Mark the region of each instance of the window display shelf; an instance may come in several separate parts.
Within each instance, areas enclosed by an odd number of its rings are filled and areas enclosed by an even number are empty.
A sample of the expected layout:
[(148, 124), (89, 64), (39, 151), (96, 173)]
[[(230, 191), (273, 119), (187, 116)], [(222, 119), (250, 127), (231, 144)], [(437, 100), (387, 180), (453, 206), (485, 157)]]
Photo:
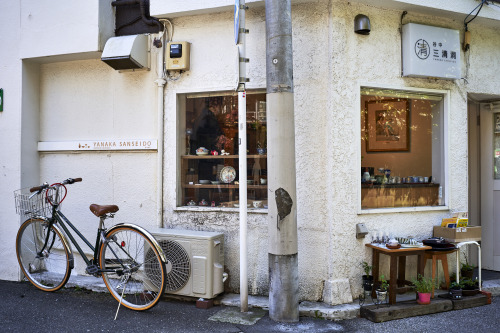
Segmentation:
[[(240, 185), (236, 184), (182, 184), (183, 189), (184, 188), (192, 188), (197, 189), (201, 188), (208, 189), (238, 189)], [(268, 188), (267, 187), (267, 185), (247, 185), (248, 190), (249, 189), (259, 189), (259, 190)]]
[[(235, 159), (239, 158), (239, 155), (184, 155), (180, 157), (183, 159)], [(254, 154), (250, 155), (247, 155), (247, 158), (267, 158), (267, 155), (263, 155)]]

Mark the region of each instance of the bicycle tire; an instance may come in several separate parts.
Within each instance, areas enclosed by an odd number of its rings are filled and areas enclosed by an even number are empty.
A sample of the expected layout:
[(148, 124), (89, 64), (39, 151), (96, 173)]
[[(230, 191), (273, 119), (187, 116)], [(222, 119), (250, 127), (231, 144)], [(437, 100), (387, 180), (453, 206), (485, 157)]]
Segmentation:
[[(102, 271), (102, 277), (107, 288), (115, 299), (127, 308), (138, 311), (150, 309), (158, 303), (163, 293), (165, 287), (166, 271), (165, 263), (161, 259), (158, 249), (161, 249), (153, 238), (146, 237), (140, 229), (130, 225), (113, 227), (106, 233), (105, 240), (101, 246), (99, 253), (100, 264)], [(108, 273), (107, 270), (115, 270)]]
[[(69, 279), (72, 268), (71, 262), (72, 258), (71, 252), (65, 243), (64, 237), (56, 227), (51, 226), (49, 231), (49, 225), (46, 220), (37, 218), (27, 219), (21, 226), (16, 237), (16, 254), (21, 269), (26, 278), (36, 287), (42, 290), (50, 292), (56, 291), (63, 287)], [(49, 232), (49, 242), (41, 254), (40, 253), (46, 240), (47, 232)]]

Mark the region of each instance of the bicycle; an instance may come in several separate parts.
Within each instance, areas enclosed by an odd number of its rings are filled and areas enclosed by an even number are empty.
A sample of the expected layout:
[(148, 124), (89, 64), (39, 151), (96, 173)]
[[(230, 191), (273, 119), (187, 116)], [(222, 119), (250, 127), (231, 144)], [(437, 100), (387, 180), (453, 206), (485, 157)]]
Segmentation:
[[(119, 223), (107, 229), (104, 224), (106, 218), (113, 218), (119, 207), (115, 205), (90, 205), (90, 211), (100, 219), (94, 247), (62, 213), (60, 207), (67, 194), (66, 185), (82, 182), (82, 178), (71, 178), (51, 185), (47, 183), (35, 187), (15, 190), (16, 212), (21, 215), (25, 214), (30, 216), (21, 226), (16, 237), (16, 253), (19, 264), (24, 275), (36, 287), (42, 290), (52, 292), (61, 289), (67, 282), (74, 267), (74, 256), (68, 237), (86, 263), (86, 273), (103, 279), (107, 288), (115, 299), (129, 309), (140, 311), (149, 309), (156, 305), (164, 292), (166, 276), (166, 258), (159, 244), (149, 232), (137, 225)], [(93, 258), (88, 258), (68, 228), (68, 225), (93, 252)]]

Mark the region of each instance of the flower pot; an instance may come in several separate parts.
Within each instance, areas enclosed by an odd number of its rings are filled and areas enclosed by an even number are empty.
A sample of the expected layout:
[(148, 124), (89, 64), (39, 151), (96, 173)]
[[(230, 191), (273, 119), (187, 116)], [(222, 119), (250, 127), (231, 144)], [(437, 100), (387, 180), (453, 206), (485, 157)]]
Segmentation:
[(417, 303), (420, 304), (430, 304), (431, 298), (431, 293), (422, 293), (418, 292), (418, 298)]
[(460, 299), (462, 298), (462, 289), (452, 289), (450, 288), (448, 293), (449, 297), (453, 300)]
[(373, 276), (369, 275), (370, 276), (363, 275), (362, 278), (363, 283), (363, 287), (364, 291), (371, 291), (373, 287)]
[(382, 303), (386, 301), (387, 297), (387, 291), (380, 290), (376, 290), (376, 293), (377, 303)]
[(462, 289), (462, 295), (465, 296), (471, 296), (475, 295), (479, 293), (479, 289)]

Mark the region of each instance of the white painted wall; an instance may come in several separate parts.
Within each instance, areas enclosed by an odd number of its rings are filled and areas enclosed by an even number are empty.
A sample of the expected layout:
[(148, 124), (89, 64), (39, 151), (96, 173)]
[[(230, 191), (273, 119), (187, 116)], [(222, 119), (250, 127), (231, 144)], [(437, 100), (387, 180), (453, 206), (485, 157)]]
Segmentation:
[[(370, 260), (370, 251), (363, 245), (371, 239), (355, 239), (355, 223), (365, 223), (371, 232), (384, 231), (419, 237), (431, 236), (432, 227), (452, 211), (467, 211), (467, 147), (467, 92), (498, 94), (498, 58), (500, 39), (494, 28), (475, 21), (468, 82), (404, 78), (400, 77), (400, 37), (398, 31), (401, 13), (399, 9), (379, 8), (354, 2), (325, 0), (293, 5), (292, 11), (293, 28), (299, 257), (300, 300), (328, 300), (333, 303), (341, 303), (360, 293), (361, 260)], [(0, 4), (0, 40), (3, 46), (0, 50), (0, 87), (4, 88), (6, 108), (0, 115), (0, 193), (5, 200), (0, 201), (0, 248), (5, 254), (0, 260), (0, 278), (17, 279), (18, 270), (14, 257), (14, 237), (19, 220), (14, 213), (12, 190), (21, 187), (21, 182), (32, 182), (35, 165), (40, 174), (38, 181), (54, 181), (69, 177), (83, 177), (83, 182), (72, 186), (63, 208), (91, 240), (98, 220), (87, 210), (90, 203), (118, 204), (120, 209), (115, 222), (134, 222), (147, 228), (156, 226), (156, 154), (122, 152), (40, 153), (38, 162), (25, 167), (21, 161), (21, 130), (39, 129), (39, 139), (45, 141), (156, 136), (156, 92), (154, 64), (151, 72), (118, 73), (96, 59), (37, 65), (25, 62), (24, 71), (19, 59), (70, 52), (45, 40), (32, 40), (33, 49), (42, 48), (26, 57), (28, 44), (23, 41), (31, 31), (25, 30), (26, 12), (18, 5)], [(358, 214), (360, 152), (359, 125), (359, 82), (371, 82), (384, 86), (449, 90), (449, 210), (396, 213)], [(239, 258), (238, 213), (214, 212), (204, 213), (176, 209), (178, 163), (176, 153), (178, 116), (177, 94), (190, 92), (232, 90), (236, 81), (236, 49), (233, 36), (233, 14), (229, 3), (228, 11), (194, 16), (183, 16), (173, 17), (174, 40), (191, 42), (191, 70), (176, 81), (169, 81), (165, 91), (165, 119), (164, 224), (170, 228), (218, 231), (225, 232), (225, 262), (230, 276), (228, 290), (239, 291)], [(249, 286), (251, 294), (266, 294), (268, 289), (267, 214), (250, 214), (248, 218), (249, 248)], [(265, 88), (265, 16), (263, 7), (258, 4), (246, 16), (249, 33), (247, 38), (248, 74), (251, 80), (247, 88)], [(410, 11), (405, 20), (418, 23), (443, 26), (461, 30), (463, 21)], [(353, 34), (353, 19), (359, 13), (369, 15), (373, 32), (367, 36)], [(82, 48), (71, 51), (85, 53), (93, 49), (94, 30), (90, 29), (82, 38)], [(33, 160), (33, 139), (25, 140), (24, 154)], [(324, 283), (332, 289), (342, 287), (343, 293), (323, 294)], [(72, 7), (87, 13), (87, 8)], [(26, 117), (21, 121), (21, 110)]]
[(101, 51), (107, 39), (114, 34), (114, 18), (111, 0), (88, 0), (84, 1), (74, 0), (24, 0), (20, 2), (19, 22), (21, 27), (20, 32), (19, 50), (21, 58), (31, 58), (69, 54)]
[[(83, 60), (59, 63), (41, 64), (40, 69), (40, 141), (62, 141), (89, 140), (157, 138), (156, 88), (154, 71), (118, 72), (99, 60)], [(95, 235), (98, 219), (89, 210), (89, 204), (116, 204), (121, 208), (111, 223), (125, 222), (138, 224), (146, 228), (156, 227), (156, 156), (156, 152), (106, 152), (95, 151), (72, 153), (40, 153), (40, 181), (58, 181), (71, 177), (83, 177), (83, 182), (68, 186), (69, 194), (61, 209), (67, 215), (93, 244), (95, 241)]]
[[(19, 15), (19, 5), (9, 1), (1, 1), (0, 6), (0, 87), (4, 89), (4, 111), (0, 113), (0, 236), (0, 250), (3, 254), (0, 258), (0, 279), (15, 280), (19, 278), (19, 271), (15, 251), (15, 239), (19, 223), (19, 217), (15, 214), (13, 191), (21, 187), (21, 175), (20, 171), (21, 151), (21, 97), (22, 75), (22, 64), (18, 57)], [(3, 33), (9, 30), (9, 34)]]

